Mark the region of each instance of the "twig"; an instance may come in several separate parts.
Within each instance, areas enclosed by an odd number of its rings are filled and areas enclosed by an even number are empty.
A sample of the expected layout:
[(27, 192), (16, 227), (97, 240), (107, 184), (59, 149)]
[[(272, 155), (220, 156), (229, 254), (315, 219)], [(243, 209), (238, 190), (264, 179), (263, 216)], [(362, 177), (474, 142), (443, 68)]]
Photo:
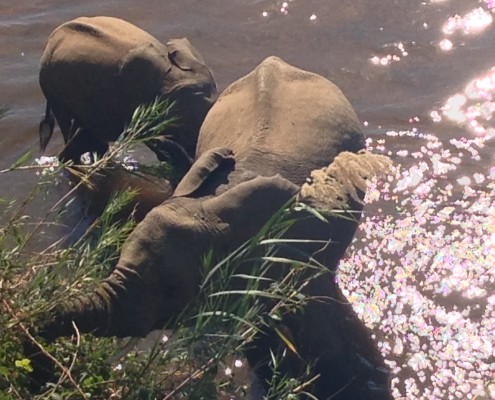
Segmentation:
[[(76, 342), (77, 350), (78, 348), (79, 350), (80, 340), (80, 334), (76, 324), (72, 321), (72, 324), (74, 329), (76, 333)], [(69, 377), (69, 375), (65, 373), (65, 370), (64, 372), (56, 384), (51, 390), (51, 392), (54, 392), (64, 380), (65, 376)], [(77, 352), (79, 351), (75, 350), (74, 356), (68, 369), (69, 373), (71, 371), (77, 358)]]
[(71, 363), (68, 369), (69, 372), (73, 369), (75, 362), (77, 358), (78, 352), (80, 345), (80, 340), (81, 338), (80, 333), (74, 321), (72, 321), (72, 325), (74, 329), (76, 337), (76, 349), (73, 356)]
[(2, 170), (0, 170), (0, 174), (3, 174), (9, 172), (18, 171), (29, 170), (44, 169), (52, 167), (57, 167), (60, 165), (53, 163), (55, 164), (35, 165), (23, 166), (19, 166), (14, 168), (10, 167)]

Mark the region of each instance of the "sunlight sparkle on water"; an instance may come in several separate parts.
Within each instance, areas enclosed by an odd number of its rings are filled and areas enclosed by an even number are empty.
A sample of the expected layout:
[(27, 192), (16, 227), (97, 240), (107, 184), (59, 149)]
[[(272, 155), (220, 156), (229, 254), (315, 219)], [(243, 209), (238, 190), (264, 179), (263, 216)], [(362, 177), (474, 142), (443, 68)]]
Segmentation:
[(487, 6), (490, 9), (494, 9), (495, 7), (495, 0), (484, 0), (484, 2)]
[(448, 51), (452, 50), (453, 46), (453, 43), (448, 39), (444, 39), (440, 41), (439, 44), (440, 49), (444, 51)]
[(370, 58), (370, 62), (375, 65), (380, 66), (386, 66), (399, 61), (408, 55), (408, 51), (406, 51), (404, 43), (400, 42), (394, 42), (396, 43), (387, 44), (383, 47), (383, 51), (389, 54), (379, 55), (375, 55)]
[(457, 15), (448, 18), (442, 29), (443, 33), (450, 35), (458, 31), (459, 31), (465, 34), (470, 34), (479, 33), (490, 25), (493, 21), (492, 15), (487, 11), (481, 7), (472, 10), (463, 16)]
[[(491, 138), (495, 137), (495, 128), (493, 125), (493, 115), (495, 112), (495, 66), (487, 72), (469, 82), (462, 93), (458, 93), (448, 99), (441, 109), (442, 115), (455, 122), (467, 128), (470, 132), (479, 137)], [(430, 113), (430, 117), (437, 122), (439, 121), (440, 113), (435, 110)]]
[(288, 15), (288, 11), (289, 3), (284, 1), (285, 2), (282, 2), (280, 10), (280, 13), (284, 15)]
[(465, 114), (462, 109), (462, 108), (466, 103), (467, 100), (465, 96), (461, 94), (456, 94), (448, 99), (443, 109), (443, 114), (447, 117), (453, 121), (460, 123), (466, 122), (467, 118)]
[[(468, 160), (474, 160), (487, 137), (451, 139), (443, 141), (434, 135), (411, 130), (390, 133), (383, 137), (367, 140), (370, 150), (387, 155), (393, 149), (393, 158), (404, 165), (395, 172), (394, 178), (371, 184), (366, 199), (368, 207), (374, 207), (363, 216), (356, 240), (341, 263), (338, 281), (360, 317), (382, 335), (378, 339), (379, 347), (392, 371), (392, 389), (396, 399), (442, 400), (447, 399), (486, 399), (494, 393), (489, 385), (495, 375), (495, 365), (492, 361), (495, 347), (495, 296), (491, 296), (495, 282), (495, 166), (489, 170), (481, 169), (467, 174), (463, 164)], [(419, 142), (417, 151), (394, 146), (394, 141), (409, 138)], [(452, 102), (460, 109), (467, 104), (459, 97)]]

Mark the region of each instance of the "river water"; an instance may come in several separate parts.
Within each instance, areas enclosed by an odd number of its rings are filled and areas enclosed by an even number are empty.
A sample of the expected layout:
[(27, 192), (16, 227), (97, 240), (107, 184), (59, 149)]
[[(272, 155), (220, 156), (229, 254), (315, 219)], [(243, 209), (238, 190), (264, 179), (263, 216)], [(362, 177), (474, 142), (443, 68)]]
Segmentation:
[[(494, 22), (495, 4), (493, 0), (270, 0), (182, 0), (134, 2), (127, 0), (74, 2), (58, 0), (20, 0), (0, 7), (0, 105), (10, 108), (7, 117), (0, 120), (0, 171), (31, 149), (37, 157), (38, 126), (45, 104), (37, 79), (40, 58), (48, 35), (57, 25), (79, 16), (107, 15), (123, 18), (143, 28), (161, 40), (186, 36), (198, 48), (213, 71), (220, 91), (270, 55), (276, 55), (297, 66), (324, 75), (340, 87), (356, 109), (373, 150), (388, 155), (401, 167), (396, 177), (371, 188), (367, 211), (356, 240), (343, 263), (339, 280), (358, 313), (374, 331), (376, 339), (393, 372), (393, 385), (395, 398), (420, 399), (495, 399), (495, 162), (493, 158), (495, 129), (493, 120), (495, 84)], [(0, 174), (0, 197), (23, 199), (40, 177), (31, 171)], [(55, 154), (62, 141), (57, 132), (47, 152)]]

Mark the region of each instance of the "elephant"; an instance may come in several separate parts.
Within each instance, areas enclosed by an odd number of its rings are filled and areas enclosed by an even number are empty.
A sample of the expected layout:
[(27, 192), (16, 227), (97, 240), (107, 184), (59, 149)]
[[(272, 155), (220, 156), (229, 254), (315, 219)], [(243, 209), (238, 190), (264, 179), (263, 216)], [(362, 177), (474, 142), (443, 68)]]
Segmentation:
[(174, 103), (173, 111), (180, 120), (166, 131), (169, 140), (151, 142), (150, 147), (162, 162), (172, 159), (172, 163), (189, 167), (195, 150), (198, 133), (205, 116), (217, 97), (216, 83), (202, 56), (186, 38), (171, 40), (165, 45), (146, 32), (124, 20), (110, 17), (81, 17), (65, 23), (56, 28), (50, 36), (41, 59), (39, 83), (47, 101), (45, 115), (39, 126), (40, 147), (43, 152), (51, 138), (54, 129), (55, 117), (64, 139), (65, 147), (58, 157), (63, 161), (71, 160), (78, 164), (82, 154), (89, 151), (101, 156), (108, 150), (108, 143), (116, 140), (129, 122), (137, 106), (152, 102), (157, 98)]
[[(151, 211), (127, 238), (115, 270), (89, 295), (71, 299), (55, 308), (37, 332), (48, 341), (73, 334), (73, 321), (81, 333), (91, 333), (98, 336), (144, 336), (153, 329), (169, 327), (198, 294), (202, 276), (202, 261), (208, 252), (216, 262), (256, 234), (274, 214), (302, 191), (313, 171), (332, 165), (345, 154), (359, 154), (366, 146), (359, 121), (352, 107), (338, 87), (323, 77), (290, 65), (278, 57), (273, 56), (264, 60), (251, 72), (229, 86), (220, 96), (209, 112), (200, 130), (195, 162), (175, 189), (173, 196)], [(295, 245), (295, 255), (303, 261), (311, 258), (326, 266), (325, 273), (310, 280), (304, 291), (309, 299), (302, 309), (282, 315), (282, 327), (298, 351), (297, 355), (287, 350), (286, 344), (273, 328), (263, 328), (245, 350), (247, 360), (262, 383), (266, 384), (274, 376), (269, 364), (270, 353), (283, 354), (282, 375), (292, 377), (304, 370), (310, 360), (315, 361), (312, 371), (317, 378), (304, 390), (319, 399), (391, 399), (387, 368), (365, 325), (356, 315), (335, 281), (337, 267), (354, 235), (362, 208), (363, 188), (354, 196), (339, 196), (343, 206), (341, 216), (329, 216), (326, 222), (316, 218), (302, 218), (286, 233), (286, 237), (325, 240), (326, 246), (311, 241)], [(312, 197), (307, 195), (309, 206)]]

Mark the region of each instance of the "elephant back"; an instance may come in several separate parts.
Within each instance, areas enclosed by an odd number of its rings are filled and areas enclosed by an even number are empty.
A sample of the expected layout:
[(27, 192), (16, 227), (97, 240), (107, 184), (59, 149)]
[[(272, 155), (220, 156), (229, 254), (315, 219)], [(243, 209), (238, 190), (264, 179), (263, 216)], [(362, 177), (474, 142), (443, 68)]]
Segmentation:
[[(158, 83), (170, 68), (166, 47), (152, 36), (139, 28), (123, 20), (107, 17), (82, 17), (60, 25), (50, 36), (41, 60), (41, 66), (39, 79), (41, 88), (48, 102), (54, 109), (58, 122), (74, 120), (80, 125), (90, 130), (93, 135), (104, 141), (114, 141), (122, 131), (132, 112), (139, 104), (153, 100), (160, 92), (161, 87)], [(140, 88), (139, 95), (135, 95), (136, 88)], [(164, 54), (160, 60), (155, 61), (160, 54)], [(136, 48), (139, 53), (136, 57)]]
[(116, 140), (130, 119), (137, 106), (153, 101), (157, 97), (176, 102), (175, 113), (179, 119), (176, 130), (167, 133), (187, 150), (195, 148), (200, 125), (217, 96), (215, 81), (199, 52), (185, 39), (172, 39), (165, 45), (143, 30), (121, 19), (100, 16), (91, 18), (83, 17), (67, 22), (56, 28), (49, 38), (41, 60), (40, 85), (49, 105), (52, 109), (66, 140), (69, 136), (68, 127), (73, 121), (100, 141), (107, 142)]
[[(53, 31), (48, 40), (41, 62), (42, 67), (49, 62), (79, 62), (84, 61), (116, 66), (119, 62), (130, 50), (143, 43), (153, 44), (157, 47), (163, 46), (156, 38), (138, 27), (126, 21), (117, 18), (100, 16), (96, 17), (81, 17), (65, 23), (61, 25)], [(91, 61), (91, 55), (94, 55), (95, 59)]]
[(278, 173), (297, 184), (302, 184), (311, 171), (328, 165), (338, 153), (345, 150), (355, 152), (364, 147), (364, 140), (358, 119), (351, 105), (337, 86), (321, 76), (292, 66), (277, 57), (269, 57), (250, 73), (232, 84), (223, 92), (208, 114), (201, 129), (197, 149), (197, 156), (212, 148), (220, 146), (227, 147), (233, 150), (237, 163), (259, 175), (271, 175)]

